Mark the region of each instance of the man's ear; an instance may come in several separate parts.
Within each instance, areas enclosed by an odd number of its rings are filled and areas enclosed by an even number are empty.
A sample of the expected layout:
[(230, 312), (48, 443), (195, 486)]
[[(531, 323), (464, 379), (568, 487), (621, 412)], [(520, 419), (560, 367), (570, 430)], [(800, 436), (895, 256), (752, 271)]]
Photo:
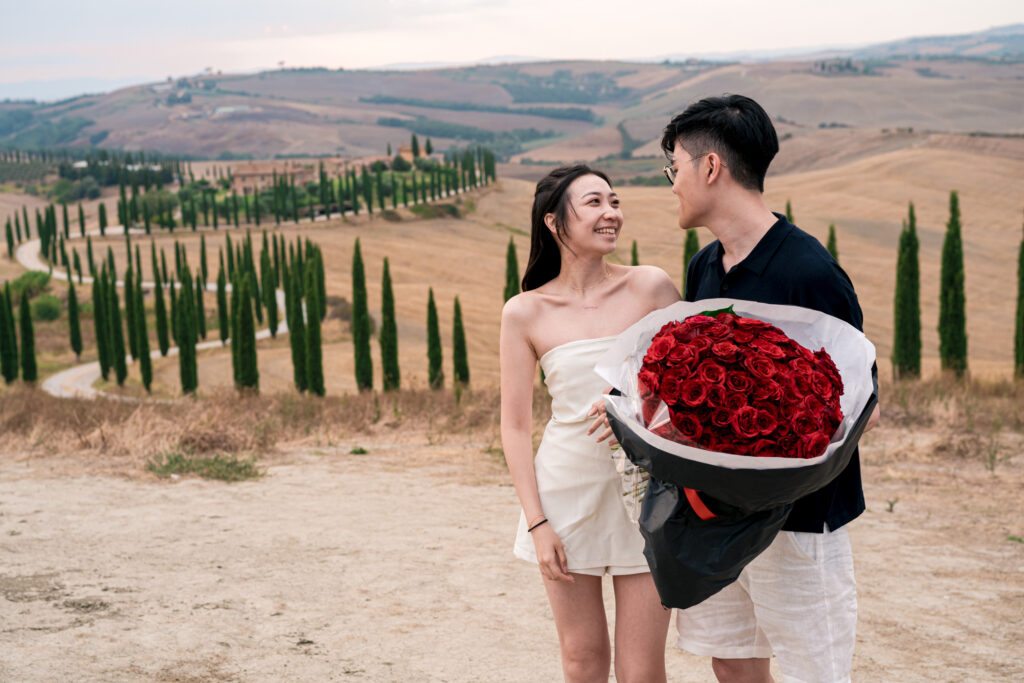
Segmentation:
[(709, 152), (706, 156), (707, 163), (706, 180), (706, 184), (712, 184), (720, 177), (723, 171), (724, 165), (722, 158), (715, 152)]

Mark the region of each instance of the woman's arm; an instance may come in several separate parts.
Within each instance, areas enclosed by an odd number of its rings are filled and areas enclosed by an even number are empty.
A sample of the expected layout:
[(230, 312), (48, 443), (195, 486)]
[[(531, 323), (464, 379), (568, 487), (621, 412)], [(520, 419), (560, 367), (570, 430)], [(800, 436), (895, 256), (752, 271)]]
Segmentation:
[[(521, 293), (507, 302), (502, 313), (500, 343), (501, 431), (503, 449), (508, 467), (528, 525), (532, 526), (545, 518), (538, 491), (533, 459), (532, 436), (532, 401), (537, 359), (528, 337), (528, 322), (532, 316)], [(541, 571), (545, 578), (569, 581), (573, 580), (569, 574), (563, 546), (550, 524), (542, 524), (530, 533), (533, 538)]]

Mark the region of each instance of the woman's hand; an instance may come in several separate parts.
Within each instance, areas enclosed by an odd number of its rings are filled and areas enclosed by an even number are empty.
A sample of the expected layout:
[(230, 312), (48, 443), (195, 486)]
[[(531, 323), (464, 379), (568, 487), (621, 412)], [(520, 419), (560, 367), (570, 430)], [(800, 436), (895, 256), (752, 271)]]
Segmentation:
[(541, 574), (546, 579), (574, 583), (574, 578), (568, 571), (566, 556), (562, 542), (549, 523), (544, 523), (536, 528), (531, 532)]
[[(601, 428), (601, 432), (595, 440), (599, 443), (610, 438), (609, 445), (614, 446), (618, 445), (617, 441), (613, 436), (613, 432), (607, 419), (607, 413), (603, 398), (593, 403), (587, 417), (596, 417), (587, 430), (587, 435), (591, 435)], [(613, 388), (609, 386), (602, 392), (607, 395)]]

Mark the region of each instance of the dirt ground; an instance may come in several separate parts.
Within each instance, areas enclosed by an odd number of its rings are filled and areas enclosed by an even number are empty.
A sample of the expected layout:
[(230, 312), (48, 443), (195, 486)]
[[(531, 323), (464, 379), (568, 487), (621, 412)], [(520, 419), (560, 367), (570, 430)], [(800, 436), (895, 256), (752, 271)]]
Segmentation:
[[(555, 629), (536, 569), (511, 557), (518, 505), (503, 464), (484, 437), (407, 435), (399, 441), (379, 434), (357, 440), (298, 446), (263, 454), (264, 478), (233, 485), (187, 477), (162, 481), (131, 465), (94, 458), (0, 453), (0, 681), (329, 681), (557, 681), (561, 677)], [(867, 512), (851, 526), (861, 603), (853, 679), (863, 681), (1007, 681), (1024, 679), (1020, 647), (1024, 633), (1024, 464), (1019, 455), (987, 461), (961, 458), (944, 436), (883, 427), (866, 436), (863, 452)], [(708, 661), (669, 647), (667, 658), (671, 682), (713, 681)], [(348, 454), (356, 444), (369, 451), (364, 455)]]

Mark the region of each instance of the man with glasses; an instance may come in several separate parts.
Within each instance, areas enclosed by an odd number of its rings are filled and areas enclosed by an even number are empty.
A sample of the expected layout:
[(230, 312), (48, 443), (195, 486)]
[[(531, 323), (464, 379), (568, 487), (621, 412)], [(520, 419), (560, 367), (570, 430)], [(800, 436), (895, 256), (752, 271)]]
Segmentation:
[[(819, 241), (769, 209), (763, 197), (765, 173), (779, 148), (776, 132), (766, 111), (748, 96), (734, 95), (702, 99), (671, 120), (660, 143), (670, 163), (664, 169), (677, 199), (679, 228), (707, 227), (718, 239), (702, 249), (688, 264), (685, 292), (688, 301), (722, 297), (806, 307), (832, 315), (862, 329), (863, 315), (850, 279)], [(738, 580), (701, 604), (677, 613), (678, 646), (699, 655), (711, 656), (714, 673), (720, 682), (770, 682), (769, 659), (774, 653), (786, 681), (849, 681), (854, 646), (857, 608), (852, 556), (845, 525), (865, 510), (857, 451), (844, 471), (826, 487), (797, 501), (775, 542), (743, 570)], [(877, 409), (869, 427), (877, 420)]]

